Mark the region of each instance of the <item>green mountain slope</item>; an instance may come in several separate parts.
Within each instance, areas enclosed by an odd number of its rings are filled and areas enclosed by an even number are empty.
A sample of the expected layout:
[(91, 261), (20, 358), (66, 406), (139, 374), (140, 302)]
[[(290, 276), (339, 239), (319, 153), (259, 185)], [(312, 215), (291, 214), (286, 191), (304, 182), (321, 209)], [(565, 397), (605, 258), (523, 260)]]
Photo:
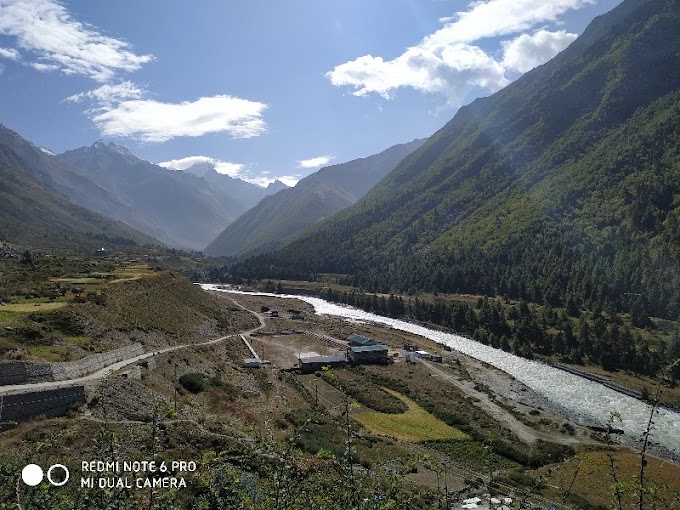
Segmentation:
[[(0, 237), (18, 244), (42, 250), (63, 249), (77, 252), (79, 247), (87, 250), (102, 245), (133, 245), (160, 244), (156, 240), (137, 231), (124, 223), (113, 220), (72, 203), (69, 199), (44, 185), (24, 172), (6, 164), (0, 162)], [(0, 145), (0, 161), (14, 161), (17, 165), (21, 164), (21, 158), (4, 145)]]
[(263, 199), (258, 205), (241, 216), (224, 230), (204, 251), (211, 255), (240, 255), (263, 252), (277, 248), (316, 222), (337, 212), (353, 204), (401, 161), (424, 143), (424, 140), (415, 140), (409, 143), (394, 146), (379, 154), (324, 168), (298, 182), (295, 187), (283, 190), (270, 197)]
[(391, 291), (431, 290), (499, 294), (558, 305), (574, 302), (586, 307), (610, 307), (674, 318), (680, 315), (680, 55), (680, 11), (672, 0), (627, 0), (611, 12), (596, 19), (579, 39), (552, 61), (528, 73), (503, 90), (461, 109), (455, 117), (420, 149), (402, 163), (358, 203), (308, 231), (301, 238), (273, 255), (251, 259), (231, 268), (231, 277), (314, 277), (317, 272), (347, 273), (352, 283), (370, 290)]

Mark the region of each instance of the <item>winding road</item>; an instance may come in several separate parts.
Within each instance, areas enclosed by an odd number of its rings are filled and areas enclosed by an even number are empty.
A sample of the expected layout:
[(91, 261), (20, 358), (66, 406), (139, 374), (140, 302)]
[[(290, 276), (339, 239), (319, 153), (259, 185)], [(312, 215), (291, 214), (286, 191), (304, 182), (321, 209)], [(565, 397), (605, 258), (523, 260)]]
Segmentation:
[(250, 330), (234, 333), (201, 343), (184, 344), (172, 346), (153, 351), (117, 362), (102, 368), (88, 375), (76, 378), (58, 381), (49, 381), (34, 383), (0, 386), (0, 396), (15, 394), (26, 393), (84, 385), (105, 378), (114, 372), (134, 363), (138, 362), (153, 356), (181, 349), (197, 347), (209, 345), (217, 343), (229, 338), (241, 335), (249, 336), (253, 333), (265, 327), (266, 323), (263, 317), (259, 314), (245, 307), (230, 297), (228, 297), (235, 305), (242, 309), (251, 313), (257, 317), (260, 325)]

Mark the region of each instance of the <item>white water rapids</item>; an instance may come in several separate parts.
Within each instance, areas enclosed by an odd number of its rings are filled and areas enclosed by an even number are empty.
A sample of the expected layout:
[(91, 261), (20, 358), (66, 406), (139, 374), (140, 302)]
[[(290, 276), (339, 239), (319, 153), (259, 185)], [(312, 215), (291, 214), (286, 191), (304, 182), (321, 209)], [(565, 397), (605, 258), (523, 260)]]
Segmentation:
[[(600, 384), (539, 362), (529, 360), (457, 335), (434, 330), (401, 320), (380, 316), (351, 307), (331, 303), (319, 298), (297, 295), (254, 293), (220, 289), (217, 285), (203, 284), (203, 289), (246, 294), (297, 299), (311, 304), (317, 314), (344, 318), (348, 320), (376, 323), (425, 337), (493, 366), (507, 373), (553, 403), (564, 408), (585, 422), (604, 426), (611, 412), (619, 412), (623, 423), (615, 423), (614, 427), (623, 429), (626, 435), (641, 438), (649, 418), (651, 407), (646, 403), (618, 392)], [(680, 453), (680, 414), (664, 408), (658, 408), (649, 440), (675, 453)]]

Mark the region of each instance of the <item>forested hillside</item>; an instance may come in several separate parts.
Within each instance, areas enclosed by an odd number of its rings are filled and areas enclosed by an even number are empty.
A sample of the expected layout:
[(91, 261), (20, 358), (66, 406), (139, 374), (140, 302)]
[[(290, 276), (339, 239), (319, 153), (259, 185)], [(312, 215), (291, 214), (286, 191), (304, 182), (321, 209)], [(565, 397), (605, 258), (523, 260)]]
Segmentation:
[(355, 205), (322, 223), (280, 251), (253, 258), (224, 271), (225, 277), (235, 280), (258, 277), (312, 279), (320, 272), (347, 274), (346, 282), (370, 291), (411, 293), (420, 290), (498, 295), (561, 307), (629, 311), (637, 322), (651, 314), (675, 320), (680, 316), (680, 65), (680, 11), (673, 0), (627, 0), (611, 12), (595, 20), (580, 38), (550, 62), (530, 72), (503, 90), (461, 109), (454, 118)]
[(270, 197), (266, 198), (227, 227), (205, 250), (207, 254), (214, 255), (240, 256), (272, 250), (281, 246), (315, 223), (353, 204), (363, 196), (381, 179), (392, 170), (407, 156), (423, 144), (425, 140), (414, 140), (408, 143), (396, 145), (378, 154), (344, 163), (323, 168), (298, 182), (295, 187), (283, 190)]

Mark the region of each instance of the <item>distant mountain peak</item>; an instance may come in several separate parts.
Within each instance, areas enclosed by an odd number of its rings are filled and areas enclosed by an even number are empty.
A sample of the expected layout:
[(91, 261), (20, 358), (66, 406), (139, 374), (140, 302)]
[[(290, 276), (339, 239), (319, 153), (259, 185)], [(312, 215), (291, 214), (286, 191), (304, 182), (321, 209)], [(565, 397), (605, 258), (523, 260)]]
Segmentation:
[(183, 170), (186, 172), (200, 177), (204, 177), (209, 174), (218, 173), (216, 170), (214, 165), (207, 161), (202, 162), (198, 162)]
[(273, 182), (269, 183), (266, 187), (267, 190), (277, 190), (277, 191), (288, 188), (289, 186), (277, 179)]
[(111, 153), (118, 154), (126, 157), (130, 157), (141, 160), (145, 160), (137, 154), (132, 150), (125, 146), (116, 144), (112, 142), (106, 143), (102, 140), (97, 140), (99, 141), (94, 142), (91, 147), (97, 150), (103, 151), (107, 151)]

